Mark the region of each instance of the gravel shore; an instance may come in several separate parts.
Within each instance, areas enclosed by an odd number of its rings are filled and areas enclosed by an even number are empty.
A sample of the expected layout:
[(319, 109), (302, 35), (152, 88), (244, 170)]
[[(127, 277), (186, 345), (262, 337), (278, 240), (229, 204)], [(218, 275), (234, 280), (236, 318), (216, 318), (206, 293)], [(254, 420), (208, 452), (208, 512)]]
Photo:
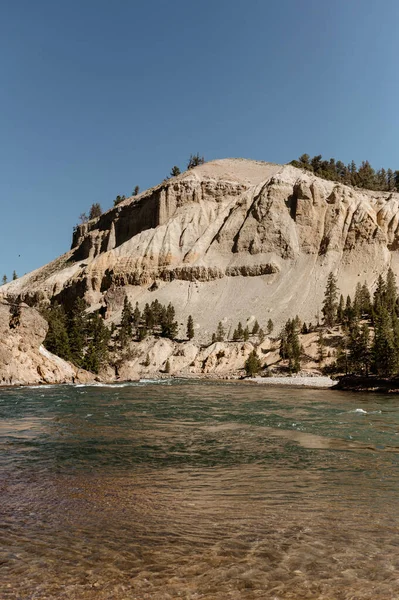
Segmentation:
[(329, 377), (323, 376), (310, 377), (302, 376), (295, 376), (293, 377), (257, 377), (247, 380), (257, 383), (269, 385), (301, 386), (311, 387), (316, 388), (329, 388), (333, 386), (336, 382)]

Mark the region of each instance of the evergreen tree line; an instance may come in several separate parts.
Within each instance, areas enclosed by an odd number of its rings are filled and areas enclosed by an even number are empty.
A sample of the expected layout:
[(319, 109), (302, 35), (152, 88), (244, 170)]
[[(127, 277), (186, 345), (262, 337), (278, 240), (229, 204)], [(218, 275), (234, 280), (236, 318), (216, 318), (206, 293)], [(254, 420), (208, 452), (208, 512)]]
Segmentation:
[(50, 351), (64, 359), (72, 362), (77, 366), (98, 374), (101, 367), (108, 361), (109, 345), (111, 334), (110, 330), (106, 327), (101, 316), (97, 312), (86, 314), (86, 304), (81, 298), (77, 298), (69, 311), (65, 310), (63, 306), (55, 304), (43, 310), (43, 314), (48, 323), (49, 327), (44, 343), (45, 347)]
[[(265, 332), (260, 326), (256, 319), (251, 329), (246, 325), (245, 329), (240, 321), (235, 329), (233, 330), (232, 341), (249, 341), (251, 336), (257, 336), (259, 344), (263, 342), (265, 338)], [(211, 343), (220, 342), (227, 340), (226, 332), (222, 322), (219, 322), (216, 331), (212, 335), (212, 339)], [(266, 332), (267, 330), (267, 335), (271, 335), (274, 328), (273, 320), (269, 319), (267, 325)]]
[(325, 179), (344, 183), (350, 185), (377, 191), (399, 191), (399, 170), (385, 169), (383, 168), (377, 171), (373, 169), (368, 161), (363, 161), (358, 169), (354, 161), (347, 165), (340, 161), (336, 161), (333, 157), (328, 160), (323, 160), (322, 155), (318, 155), (311, 158), (308, 154), (304, 154), (297, 160), (293, 160), (290, 164), (296, 167), (308, 170)]
[(335, 278), (331, 273), (328, 279), (323, 307), (325, 324), (329, 326), (340, 325), (344, 333), (342, 341), (338, 347), (336, 363), (334, 367), (336, 371), (364, 375), (375, 374), (381, 376), (393, 376), (399, 372), (399, 313), (397, 285), (393, 271), (389, 269), (385, 279), (380, 275), (377, 282), (377, 286), (372, 299), (366, 284), (357, 284), (354, 299), (347, 295), (346, 302), (342, 295), (338, 298), (338, 291)]
[[(0, 285), (5, 285), (8, 281), (7, 275), (5, 273), (2, 278), (2, 284)], [(18, 279), (18, 276), (15, 270), (14, 269), (12, 276), (12, 280), (14, 280)]]
[[(142, 312), (140, 310), (137, 302), (134, 308), (126, 296), (125, 298), (117, 338), (121, 348), (125, 348), (131, 340), (141, 341), (148, 335), (156, 335), (172, 339), (176, 338), (178, 331), (178, 323), (175, 319), (175, 311), (174, 306), (170, 303), (166, 306), (162, 305), (158, 300), (154, 300), (151, 304), (146, 303)], [(194, 329), (192, 317), (190, 315), (187, 325), (187, 335), (190, 340), (194, 335)]]
[(293, 319), (289, 319), (284, 326), (280, 335), (280, 348), (279, 352), (280, 356), (283, 360), (288, 359), (288, 368), (290, 372), (296, 373), (300, 371), (300, 360), (302, 349), (299, 338), (299, 334), (301, 329), (301, 323), (298, 316)]

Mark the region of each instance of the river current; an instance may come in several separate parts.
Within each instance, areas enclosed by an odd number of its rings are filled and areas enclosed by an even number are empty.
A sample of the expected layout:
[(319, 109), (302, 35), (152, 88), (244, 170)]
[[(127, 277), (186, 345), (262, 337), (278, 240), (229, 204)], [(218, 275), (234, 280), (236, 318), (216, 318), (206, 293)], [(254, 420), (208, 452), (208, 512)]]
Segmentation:
[(72, 600), (256, 599), (391, 600), (399, 597), (399, 397), (359, 394), (322, 390), (292, 389), (234, 383), (151, 381), (117, 386), (55, 386), (0, 390), (0, 600)]

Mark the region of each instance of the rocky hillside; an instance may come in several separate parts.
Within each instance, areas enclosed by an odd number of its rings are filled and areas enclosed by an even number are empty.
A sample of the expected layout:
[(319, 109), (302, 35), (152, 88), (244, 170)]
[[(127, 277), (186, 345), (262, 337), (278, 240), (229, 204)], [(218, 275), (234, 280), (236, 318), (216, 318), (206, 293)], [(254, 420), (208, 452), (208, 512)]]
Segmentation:
[(336, 273), (341, 293), (353, 295), (357, 282), (366, 282), (372, 288), (378, 275), (391, 267), (399, 276), (399, 194), (365, 191), (321, 179), (308, 172), (292, 167), (238, 159), (227, 159), (209, 162), (124, 201), (98, 218), (76, 228), (70, 251), (51, 263), (0, 288), (4, 297), (19, 296), (30, 305), (56, 297), (67, 305), (78, 295), (84, 295), (93, 308), (103, 306), (107, 322), (118, 321), (125, 294), (141, 306), (157, 298), (163, 304), (173, 302), (183, 332), (188, 314), (193, 314), (196, 329), (195, 342), (209, 340), (219, 321), (224, 323), (227, 332), (239, 322), (256, 318), (263, 328), (270, 317), (277, 327), (297, 313), (304, 320), (314, 322), (321, 305), (329, 271)]
[(93, 375), (74, 366), (51, 353), (42, 346), (48, 327), (47, 322), (37, 311), (23, 304), (18, 307), (18, 316), (13, 315), (13, 305), (0, 300), (0, 385), (17, 385), (47, 383), (82, 382), (86, 383), (95, 380)]

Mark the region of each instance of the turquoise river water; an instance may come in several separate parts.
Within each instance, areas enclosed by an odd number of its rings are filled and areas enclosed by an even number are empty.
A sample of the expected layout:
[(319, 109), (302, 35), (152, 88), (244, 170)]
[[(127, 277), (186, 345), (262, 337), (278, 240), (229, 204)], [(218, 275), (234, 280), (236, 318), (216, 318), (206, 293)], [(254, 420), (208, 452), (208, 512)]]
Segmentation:
[(234, 383), (150, 381), (116, 386), (56, 386), (0, 390), (0, 600), (67, 600), (260, 599), (388, 600), (399, 599), (399, 397), (359, 394), (323, 390), (293, 389)]

